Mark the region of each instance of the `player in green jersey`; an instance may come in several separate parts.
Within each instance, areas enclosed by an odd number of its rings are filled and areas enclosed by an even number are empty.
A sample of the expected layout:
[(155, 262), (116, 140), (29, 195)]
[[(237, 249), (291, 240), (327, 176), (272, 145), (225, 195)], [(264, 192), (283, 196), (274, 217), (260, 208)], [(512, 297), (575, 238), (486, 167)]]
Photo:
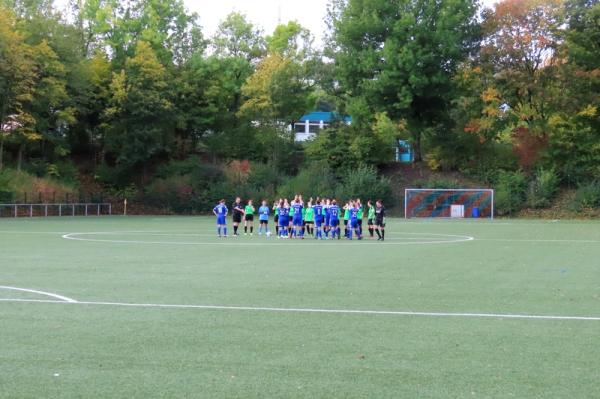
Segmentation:
[(344, 232), (346, 239), (348, 236), (348, 226), (350, 218), (350, 210), (351, 206), (350, 205), (350, 201), (347, 201), (343, 208), (344, 212)]
[(248, 227), (250, 227), (250, 235), (253, 235), (253, 225), (255, 209), (253, 205), (253, 201), (249, 200), (244, 210), (245, 211), (244, 228), (244, 234), (247, 235), (248, 231)]
[(376, 214), (375, 213), (375, 208), (373, 205), (371, 200), (368, 200), (367, 205), (367, 219), (369, 234), (371, 238), (374, 238), (374, 232), (376, 228), (375, 221)]
[(306, 208), (304, 208), (305, 210), (304, 220), (306, 228), (308, 235), (313, 236), (314, 234), (314, 210), (312, 202), (312, 198), (308, 203)]

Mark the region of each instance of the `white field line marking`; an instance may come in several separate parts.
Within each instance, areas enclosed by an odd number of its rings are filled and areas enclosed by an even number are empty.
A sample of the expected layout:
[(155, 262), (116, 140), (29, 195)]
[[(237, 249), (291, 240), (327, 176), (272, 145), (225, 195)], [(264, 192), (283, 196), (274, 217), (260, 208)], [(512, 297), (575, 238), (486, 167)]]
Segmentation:
[(71, 305), (105, 306), (120, 307), (145, 308), (180, 309), (218, 310), (233, 311), (271, 312), (288, 313), (309, 313), (332, 314), (371, 315), (408, 316), (462, 318), (488, 318), (511, 319), (548, 320), (555, 320), (570, 321), (574, 320), (583, 321), (600, 321), (600, 317), (586, 316), (566, 316), (544, 315), (512, 314), (476, 313), (425, 312), (401, 311), (352, 310), (336, 309), (294, 308), (268, 307), (236, 306), (202, 305), (163, 304), (141, 303), (127, 303), (92, 301), (82, 301), (70, 302), (51, 300), (22, 299), (0, 298), (0, 302), (27, 303), (41, 303)]
[(592, 240), (560, 239), (513, 239), (491, 238), (477, 238), (476, 241), (483, 241), (506, 242), (514, 242), (537, 243), (600, 243), (600, 240)]
[(0, 290), (7, 290), (23, 292), (36, 294), (49, 297), (55, 298), (60, 300), (60, 302), (73, 303), (77, 303), (77, 301), (71, 298), (56, 294), (37, 290), (23, 288), (8, 286), (0, 286)]
[[(600, 240), (578, 239), (527, 239), (493, 238), (477, 238), (465, 235), (451, 235), (432, 233), (394, 232), (396, 233), (388, 233), (388, 240), (393, 241), (411, 241), (426, 240), (430, 239), (435, 241), (423, 241), (423, 244), (434, 243), (445, 243), (469, 241), (521, 242), (540, 243), (600, 243)], [(164, 236), (201, 237), (214, 237), (214, 234), (198, 233), (188, 232), (190, 233), (176, 232), (171, 233), (156, 231), (129, 231), (97, 232), (93, 233), (87, 232), (55, 232), (15, 231), (0, 231), (0, 234), (60, 235), (64, 238), (73, 240), (86, 241), (90, 241), (111, 242), (106, 240), (81, 239), (70, 236), (85, 235), (106, 235), (110, 234), (119, 235), (128, 235), (141, 234), (149, 236)], [(404, 235), (424, 235), (454, 238), (461, 238), (456, 240), (440, 241), (432, 237), (413, 237), (415, 238), (406, 237), (398, 238)], [(209, 245), (212, 243), (185, 243), (186, 245)], [(145, 243), (154, 244), (154, 242), (143, 242), (125, 241), (133, 243)], [(378, 243), (379, 246), (386, 243)], [(217, 244), (228, 244), (226, 243), (214, 243)], [(253, 244), (259, 245), (257, 242)], [(403, 245), (411, 243), (403, 243)], [(272, 238), (277, 238), (273, 235)], [(305, 241), (310, 239), (309, 237)]]
[(47, 234), (52, 235), (60, 235), (69, 233), (67, 232), (60, 232), (40, 231), (0, 231), (0, 234), (22, 234), (43, 235)]
[[(174, 235), (169, 233), (129, 232), (88, 232), (84, 233), (73, 233), (65, 234), (61, 237), (68, 240), (80, 241), (125, 244), (180, 245), (223, 245), (266, 246), (271, 245), (276, 246), (299, 245), (291, 242), (272, 242), (254, 243), (244, 242), (233, 237), (227, 238), (233, 240), (228, 242), (196, 242), (174, 241), (153, 241), (131, 240), (98, 239), (90, 238), (82, 238), (81, 236), (116, 235), (123, 234), (158, 235), (169, 236)], [(407, 239), (407, 242), (377, 242), (369, 240), (362, 241), (367, 244), (386, 245), (416, 245), (439, 244), (448, 244), (473, 241), (474, 237), (469, 236), (426, 233), (400, 233), (406, 235), (429, 236), (421, 238), (422, 241), (413, 241), (414, 239)], [(302, 245), (339, 245), (339, 243), (327, 242), (317, 242), (312, 238), (307, 238)], [(272, 237), (271, 240), (276, 240), (276, 237)]]

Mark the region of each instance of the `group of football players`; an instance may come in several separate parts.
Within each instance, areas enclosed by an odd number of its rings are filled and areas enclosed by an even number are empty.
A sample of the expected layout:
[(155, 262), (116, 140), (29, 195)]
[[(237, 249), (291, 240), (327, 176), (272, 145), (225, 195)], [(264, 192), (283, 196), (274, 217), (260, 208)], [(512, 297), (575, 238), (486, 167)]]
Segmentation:
[[(360, 199), (351, 199), (341, 205), (335, 198), (311, 198), (305, 203), (301, 195), (297, 195), (290, 201), (286, 198), (280, 198), (270, 206), (265, 199), (256, 210), (252, 200), (243, 203), (238, 196), (232, 206), (233, 236), (237, 238), (240, 225), (244, 223), (244, 235), (253, 235), (255, 214), (258, 218), (258, 235), (272, 236), (268, 223), (272, 214), (275, 225), (275, 235), (280, 239), (304, 239), (308, 237), (320, 240), (337, 239), (343, 238), (340, 230), (344, 229), (344, 238), (351, 240), (355, 237), (359, 240), (363, 240), (363, 222), (366, 212), (367, 226), (369, 238), (374, 239), (376, 234), (379, 241), (385, 241), (385, 207), (380, 199), (373, 203), (370, 199), (364, 207)], [(212, 211), (217, 219), (217, 233), (219, 237), (227, 237), (227, 218), (229, 211), (225, 200), (221, 200)]]

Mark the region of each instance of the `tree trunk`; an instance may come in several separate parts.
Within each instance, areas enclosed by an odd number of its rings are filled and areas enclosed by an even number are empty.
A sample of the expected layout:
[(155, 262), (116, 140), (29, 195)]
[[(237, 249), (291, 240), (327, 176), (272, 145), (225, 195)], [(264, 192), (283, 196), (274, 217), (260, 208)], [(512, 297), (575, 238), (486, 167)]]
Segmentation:
[(414, 161), (417, 162), (421, 162), (422, 160), (421, 138), (422, 135), (420, 131), (417, 132), (413, 134), (414, 142), (413, 147), (414, 157)]
[(18, 153), (18, 157), (17, 170), (20, 171), (21, 171), (22, 166), (22, 162), (24, 149), (24, 144), (21, 143), (19, 146)]

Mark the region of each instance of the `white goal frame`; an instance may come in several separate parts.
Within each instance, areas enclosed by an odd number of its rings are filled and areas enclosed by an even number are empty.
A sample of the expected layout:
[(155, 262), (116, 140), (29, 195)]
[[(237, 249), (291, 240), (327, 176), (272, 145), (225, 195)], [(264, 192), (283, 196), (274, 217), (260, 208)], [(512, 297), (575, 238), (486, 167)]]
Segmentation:
[[(495, 193), (493, 189), (482, 189), (478, 188), (474, 189), (422, 189), (409, 188), (405, 189), (404, 204), (404, 213), (405, 219), (410, 219), (412, 218), (417, 219), (420, 217), (409, 217), (408, 212), (408, 206), (409, 192), (449, 192), (447, 193), (456, 192), (458, 193), (463, 192), (486, 192), (490, 194), (491, 198), (491, 211), (489, 219), (494, 221), (494, 195)], [(427, 217), (421, 217), (421, 219), (427, 219)], [(442, 219), (446, 217), (437, 217)]]

